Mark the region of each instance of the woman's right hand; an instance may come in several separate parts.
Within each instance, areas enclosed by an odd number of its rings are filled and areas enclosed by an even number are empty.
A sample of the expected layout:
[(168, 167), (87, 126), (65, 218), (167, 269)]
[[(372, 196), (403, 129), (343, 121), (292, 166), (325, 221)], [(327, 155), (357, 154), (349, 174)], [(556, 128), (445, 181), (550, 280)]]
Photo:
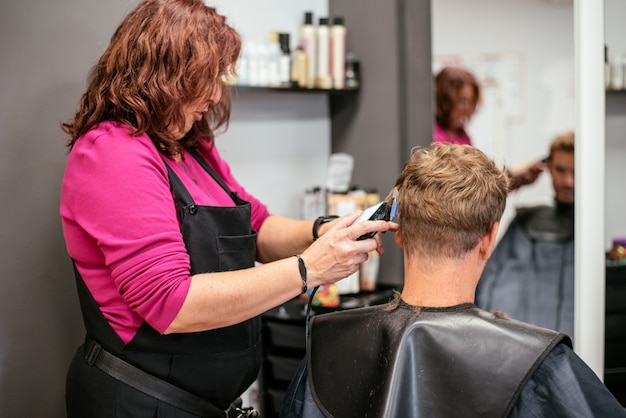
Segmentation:
[(546, 169), (546, 164), (541, 161), (531, 161), (513, 168), (509, 170), (510, 176), (510, 191), (516, 190), (520, 187), (534, 183), (542, 172)]
[(368, 257), (368, 253), (375, 250), (382, 254), (383, 250), (382, 242), (378, 234), (369, 239), (358, 240), (359, 237), (369, 232), (375, 232), (384, 233), (388, 231), (396, 232), (399, 226), (394, 222), (386, 221), (365, 221), (354, 224), (360, 212), (357, 211), (342, 217), (331, 223), (331, 227), (317, 240), (301, 254), (307, 268), (307, 281), (309, 288), (324, 284), (333, 283), (354, 273), (359, 269), (360, 264), (366, 261)]
[[(256, 316), (297, 296), (302, 286), (302, 282), (298, 280), (298, 266), (292, 254), (276, 261), (242, 270), (195, 274), (192, 278), (187, 296), (180, 310), (165, 333), (195, 332), (233, 325)], [(370, 251), (375, 250), (382, 252), (382, 242), (377, 235), (372, 239), (356, 240), (363, 234), (374, 231), (378, 232), (395, 231), (399, 228), (394, 222), (378, 221), (365, 221), (353, 224), (360, 212), (356, 212), (337, 219), (333, 224), (320, 238), (301, 251), (301, 257), (305, 264), (307, 272), (307, 287), (311, 288), (324, 284), (333, 283), (350, 275), (358, 270), (360, 264), (366, 260)], [(263, 228), (278, 228), (279, 232), (286, 228), (280, 226), (284, 218), (276, 217), (270, 225), (265, 225), (261, 230), (267, 241), (275, 230), (268, 230)], [(300, 226), (300, 234), (310, 233), (310, 222), (300, 222), (288, 224), (296, 227)], [(277, 240), (284, 241), (284, 237)]]

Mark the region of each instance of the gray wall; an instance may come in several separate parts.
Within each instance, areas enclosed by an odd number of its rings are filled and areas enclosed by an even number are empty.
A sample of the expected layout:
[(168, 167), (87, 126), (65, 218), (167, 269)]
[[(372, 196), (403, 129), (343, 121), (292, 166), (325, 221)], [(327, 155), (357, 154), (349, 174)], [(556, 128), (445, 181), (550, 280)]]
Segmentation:
[(83, 335), (82, 326), (70, 262), (66, 254), (58, 213), (60, 184), (66, 159), (65, 138), (58, 124), (71, 116), (84, 87), (86, 75), (94, 58), (100, 54), (114, 28), (127, 10), (129, 2), (122, 0), (97, 1), (89, 0), (3, 0), (0, 5), (0, 194), (3, 200), (0, 223), (0, 417), (65, 417), (63, 394), (65, 373), (68, 363)]
[[(348, 50), (354, 52), (362, 67), (362, 85), (358, 96), (337, 96), (331, 98), (332, 152), (345, 152), (353, 155), (355, 159), (353, 183), (364, 188), (375, 187), (383, 197), (389, 192), (409, 155), (412, 147), (429, 145), (432, 141), (432, 127), (433, 123), (430, 24), (430, 0), (399, 0), (382, 2), (378, 0), (331, 0), (330, 5), (330, 16), (345, 16), (348, 28)], [(383, 235), (385, 253), (380, 262), (379, 283), (402, 287), (403, 269), (402, 253), (395, 243), (391, 234)]]

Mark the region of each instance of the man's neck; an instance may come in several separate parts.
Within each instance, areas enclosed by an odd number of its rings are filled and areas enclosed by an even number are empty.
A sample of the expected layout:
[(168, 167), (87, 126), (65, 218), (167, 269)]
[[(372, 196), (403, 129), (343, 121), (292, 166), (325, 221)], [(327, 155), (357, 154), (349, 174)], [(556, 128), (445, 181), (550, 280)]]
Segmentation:
[(443, 307), (454, 306), (466, 303), (474, 303), (476, 285), (483, 270), (468, 258), (462, 262), (458, 260), (447, 260), (438, 262), (436, 267), (425, 268), (417, 263), (405, 263), (405, 280), (401, 298), (410, 305), (426, 307)]

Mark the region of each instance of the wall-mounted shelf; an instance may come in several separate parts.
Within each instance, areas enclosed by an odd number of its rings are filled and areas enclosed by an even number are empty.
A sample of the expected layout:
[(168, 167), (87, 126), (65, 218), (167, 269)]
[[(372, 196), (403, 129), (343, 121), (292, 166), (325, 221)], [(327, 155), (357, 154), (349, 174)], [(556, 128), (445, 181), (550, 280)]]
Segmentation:
[(359, 88), (345, 89), (300, 88), (301, 87), (268, 87), (246, 86), (232, 85), (234, 86), (230, 86), (231, 92), (235, 95), (239, 92), (243, 93), (254, 92), (290, 93), (313, 94), (345, 95), (351, 95), (359, 92)]

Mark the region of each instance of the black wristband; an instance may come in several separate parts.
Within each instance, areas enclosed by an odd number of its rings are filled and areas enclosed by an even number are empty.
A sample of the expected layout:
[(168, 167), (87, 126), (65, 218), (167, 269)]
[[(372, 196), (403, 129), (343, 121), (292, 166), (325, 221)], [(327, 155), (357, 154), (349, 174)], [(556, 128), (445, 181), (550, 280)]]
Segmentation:
[(330, 222), (338, 218), (338, 216), (332, 215), (330, 216), (321, 216), (317, 218), (314, 222), (312, 230), (312, 234), (313, 238), (314, 241), (318, 239), (319, 237), (318, 232), (320, 225)]
[(300, 275), (303, 283), (302, 284), (302, 294), (306, 293), (308, 289), (307, 280), (307, 270), (304, 261), (299, 254), (294, 256), (298, 259), (298, 266)]

